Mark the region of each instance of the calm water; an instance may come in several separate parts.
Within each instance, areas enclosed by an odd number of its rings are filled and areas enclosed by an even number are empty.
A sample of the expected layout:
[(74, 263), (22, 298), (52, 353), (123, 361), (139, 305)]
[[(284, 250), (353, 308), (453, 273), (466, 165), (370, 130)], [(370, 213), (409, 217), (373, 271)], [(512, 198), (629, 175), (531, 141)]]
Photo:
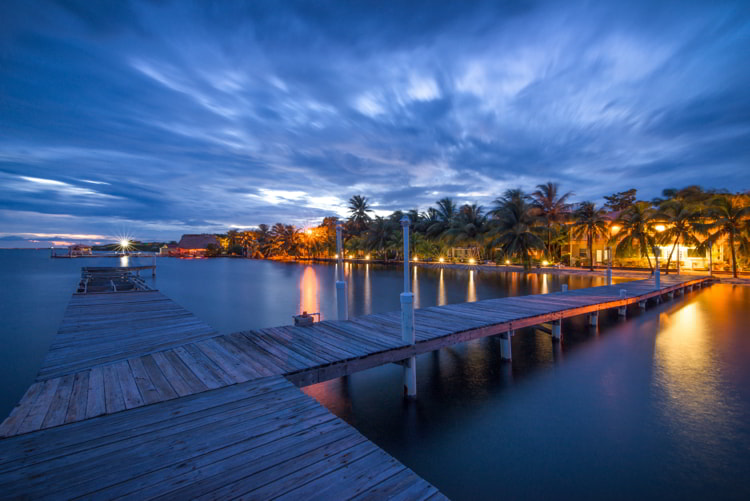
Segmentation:
[[(513, 364), (501, 364), (496, 339), (479, 340), (418, 357), (418, 398), (414, 403), (401, 400), (401, 368), (392, 364), (305, 389), (379, 445), (455, 499), (583, 498), (750, 499), (750, 387), (750, 287), (715, 286), (640, 312), (631, 308), (628, 321), (620, 321), (614, 313), (601, 315), (599, 329), (588, 328), (581, 318), (563, 322), (563, 347), (553, 347), (548, 335), (528, 329), (518, 331), (513, 340)], [(334, 318), (334, 266), (312, 266), (227, 259), (186, 261), (160, 258), (153, 285), (222, 332), (288, 323), (298, 310), (321, 311), (323, 318)], [(82, 265), (114, 265), (118, 260), (49, 260), (45, 251), (0, 251), (2, 333), (1, 374), (4, 382), (0, 414), (6, 414), (30, 382), (58, 326)], [(596, 279), (421, 269), (416, 272), (416, 300), (423, 306), (556, 290), (565, 282), (575, 289), (601, 283)], [(351, 315), (397, 310), (402, 279), (401, 269), (370, 265), (348, 269)]]

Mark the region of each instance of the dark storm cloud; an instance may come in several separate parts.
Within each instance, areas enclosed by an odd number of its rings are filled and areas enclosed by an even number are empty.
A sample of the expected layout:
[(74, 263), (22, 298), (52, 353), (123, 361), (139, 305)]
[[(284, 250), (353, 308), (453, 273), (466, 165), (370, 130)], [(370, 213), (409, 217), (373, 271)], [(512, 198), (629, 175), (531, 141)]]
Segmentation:
[(446, 196), (487, 205), (504, 190), (554, 180), (583, 200), (634, 187), (647, 200), (664, 188), (694, 183), (735, 190), (750, 188), (750, 70), (745, 63), (750, 37), (746, 2), (633, 2), (612, 4), (583, 2), (334, 2), (18, 1), (0, 5), (0, 237), (50, 240), (129, 233), (141, 238), (175, 238), (187, 231), (214, 231), (280, 221), (314, 223), (326, 215), (345, 214), (345, 201), (355, 192), (371, 197), (378, 212), (425, 207)]

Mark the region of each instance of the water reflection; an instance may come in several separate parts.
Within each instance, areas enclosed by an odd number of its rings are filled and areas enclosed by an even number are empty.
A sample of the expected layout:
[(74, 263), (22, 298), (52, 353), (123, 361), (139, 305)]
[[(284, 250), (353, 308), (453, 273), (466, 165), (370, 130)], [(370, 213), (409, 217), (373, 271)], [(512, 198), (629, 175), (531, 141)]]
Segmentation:
[(320, 312), (318, 292), (318, 279), (315, 270), (312, 266), (307, 266), (304, 270), (299, 286), (301, 295), (300, 304), (301, 312), (315, 313)]
[(364, 314), (371, 314), (372, 312), (371, 282), (370, 279), (370, 265), (365, 263), (364, 282), (364, 292), (363, 290), (364, 298), (364, 309), (363, 307)]
[(444, 275), (444, 269), (441, 268), (439, 273), (438, 294), (437, 305), (441, 306), (447, 304), (446, 295)]
[[(703, 445), (700, 457), (708, 467), (722, 455), (722, 442), (717, 435), (717, 430), (731, 428), (731, 410), (728, 405), (721, 374), (722, 365), (717, 355), (715, 337), (709, 332), (711, 323), (707, 321), (700, 303), (693, 302), (671, 313), (662, 313), (659, 317), (660, 332), (655, 341), (654, 366), (654, 384), (656, 389), (665, 393), (664, 405), (660, 409), (674, 424), (672, 432), (683, 435), (686, 439), (699, 440)], [(695, 457), (697, 451), (684, 451), (692, 453)]]
[(467, 297), (466, 302), (475, 302), (477, 299), (476, 287), (474, 279), (474, 275), (475, 271), (470, 269), (469, 273), (469, 277), (467, 293)]
[(414, 308), (420, 308), (420, 296), (419, 292), (418, 271), (418, 265), (413, 267), (412, 289), (414, 296)]
[(548, 284), (548, 275), (543, 273), (542, 278), (542, 282), (541, 293), (546, 295), (549, 291)]

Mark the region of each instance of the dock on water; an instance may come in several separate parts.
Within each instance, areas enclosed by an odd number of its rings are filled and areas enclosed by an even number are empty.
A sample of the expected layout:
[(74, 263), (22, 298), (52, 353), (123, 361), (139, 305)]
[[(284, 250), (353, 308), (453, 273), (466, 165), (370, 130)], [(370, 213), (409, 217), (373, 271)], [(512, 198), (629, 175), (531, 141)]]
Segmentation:
[(285, 326), (221, 335), (156, 290), (141, 290), (77, 293), (72, 297), (59, 331), (36, 380), (0, 427), (0, 480), (0, 491), (11, 497), (244, 497), (263, 499), (274, 497), (339, 499), (395, 496), (411, 499), (440, 498), (438, 490), (382, 450), (297, 388), (389, 363), (402, 363), (421, 353), (483, 337), (500, 335), (503, 360), (512, 360), (511, 339), (517, 329), (541, 325), (555, 343), (563, 339), (562, 319), (586, 314), (590, 325), (596, 325), (600, 312), (612, 309), (624, 317), (629, 307), (645, 308), (649, 301), (659, 301), (710, 283), (709, 277), (668, 277), (540, 295), (495, 299), (417, 309), (414, 314), (416, 337), (414, 344), (403, 341), (400, 312), (368, 315), (344, 321), (323, 321), (305, 327)]

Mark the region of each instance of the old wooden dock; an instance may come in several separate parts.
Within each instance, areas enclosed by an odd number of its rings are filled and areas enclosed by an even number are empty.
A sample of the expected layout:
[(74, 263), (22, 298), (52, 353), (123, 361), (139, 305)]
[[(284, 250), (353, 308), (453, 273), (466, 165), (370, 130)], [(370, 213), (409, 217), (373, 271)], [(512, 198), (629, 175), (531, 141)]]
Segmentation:
[(73, 295), (60, 329), (35, 382), (0, 427), (0, 469), (0, 491), (11, 496), (52, 497), (180, 497), (321, 498), (382, 497), (392, 494), (415, 499), (441, 496), (437, 490), (296, 388), (374, 367), (477, 338), (495, 335), (504, 336), (510, 351), (510, 334), (520, 328), (550, 323), (559, 338), (561, 319), (584, 314), (595, 320), (601, 310), (617, 309), (623, 315), (627, 306), (655, 301), (705, 284), (707, 277), (663, 277), (658, 289), (653, 279), (558, 293), (497, 299), (419, 309), (415, 311), (416, 343), (407, 345), (401, 338), (399, 312), (369, 315), (346, 321), (323, 321), (308, 327), (285, 326), (221, 335), (156, 290)]

